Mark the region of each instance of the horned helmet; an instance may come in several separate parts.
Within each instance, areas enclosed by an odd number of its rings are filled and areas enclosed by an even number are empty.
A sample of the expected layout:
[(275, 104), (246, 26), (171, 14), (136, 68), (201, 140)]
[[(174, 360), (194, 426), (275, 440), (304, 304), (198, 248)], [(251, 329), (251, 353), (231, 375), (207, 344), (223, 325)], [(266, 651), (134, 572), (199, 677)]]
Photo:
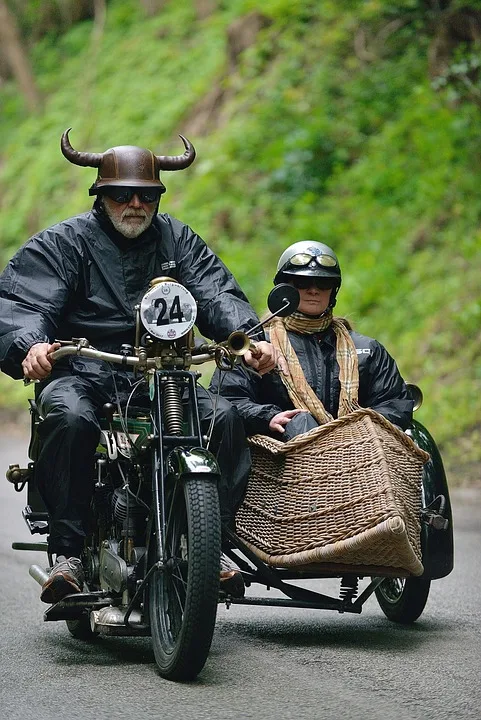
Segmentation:
[(98, 176), (88, 191), (91, 196), (101, 193), (103, 188), (114, 187), (118, 186), (156, 188), (162, 195), (166, 190), (165, 186), (160, 179), (160, 170), (178, 170), (190, 167), (196, 156), (195, 148), (188, 139), (180, 135), (186, 151), (181, 155), (175, 156), (160, 156), (147, 149), (134, 146), (118, 146), (110, 148), (103, 153), (96, 153), (78, 152), (71, 145), (69, 139), (70, 128), (63, 133), (61, 140), (61, 150), (66, 159), (75, 165), (94, 167), (98, 169)]

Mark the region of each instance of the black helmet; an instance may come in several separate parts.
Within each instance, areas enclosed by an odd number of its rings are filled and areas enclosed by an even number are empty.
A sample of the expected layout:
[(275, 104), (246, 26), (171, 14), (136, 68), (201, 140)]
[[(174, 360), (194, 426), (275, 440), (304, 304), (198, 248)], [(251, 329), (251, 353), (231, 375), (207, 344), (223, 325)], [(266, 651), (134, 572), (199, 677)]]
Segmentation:
[(323, 278), (326, 282), (325, 286), (334, 288), (330, 298), (329, 308), (336, 304), (336, 297), (342, 281), (340, 266), (336, 255), (330, 247), (322, 243), (314, 241), (300, 241), (291, 245), (282, 253), (277, 266), (277, 272), (274, 280), (275, 284), (292, 281), (295, 276)]
[(333, 278), (333, 287), (341, 286), (341, 272), (337, 256), (331, 248), (323, 243), (312, 241), (299, 241), (290, 246), (282, 253), (277, 266), (277, 273), (274, 279), (274, 283), (289, 281), (289, 276), (298, 275), (313, 277)]

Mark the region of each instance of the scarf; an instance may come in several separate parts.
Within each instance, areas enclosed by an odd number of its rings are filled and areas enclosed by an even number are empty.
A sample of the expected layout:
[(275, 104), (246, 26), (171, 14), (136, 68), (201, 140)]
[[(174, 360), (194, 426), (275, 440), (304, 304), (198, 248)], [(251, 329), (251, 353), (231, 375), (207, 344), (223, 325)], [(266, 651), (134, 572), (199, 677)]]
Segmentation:
[(359, 408), (358, 400), (359, 378), (357, 352), (349, 332), (343, 320), (332, 316), (332, 309), (323, 318), (313, 318), (297, 312), (286, 318), (275, 318), (269, 323), (270, 339), (272, 343), (286, 359), (288, 367), (289, 375), (280, 374), (282, 381), (286, 387), (290, 398), (296, 408), (309, 411), (320, 424), (334, 420), (307, 382), (297, 356), (290, 342), (287, 331), (292, 330), (301, 334), (313, 334), (332, 327), (336, 336), (336, 357), (339, 367), (339, 379), (341, 387), (338, 416), (343, 416)]

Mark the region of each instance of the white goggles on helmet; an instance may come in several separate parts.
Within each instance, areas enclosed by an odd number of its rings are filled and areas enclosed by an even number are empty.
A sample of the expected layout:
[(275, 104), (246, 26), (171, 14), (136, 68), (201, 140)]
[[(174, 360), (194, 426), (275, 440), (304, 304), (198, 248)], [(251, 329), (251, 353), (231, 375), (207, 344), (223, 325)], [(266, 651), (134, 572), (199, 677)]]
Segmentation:
[(294, 255), (289, 259), (288, 264), (297, 267), (304, 267), (309, 265), (314, 259), (319, 266), (331, 268), (337, 267), (338, 264), (335, 258), (330, 255), (321, 253), (319, 254), (314, 254), (305, 252), (301, 252)]

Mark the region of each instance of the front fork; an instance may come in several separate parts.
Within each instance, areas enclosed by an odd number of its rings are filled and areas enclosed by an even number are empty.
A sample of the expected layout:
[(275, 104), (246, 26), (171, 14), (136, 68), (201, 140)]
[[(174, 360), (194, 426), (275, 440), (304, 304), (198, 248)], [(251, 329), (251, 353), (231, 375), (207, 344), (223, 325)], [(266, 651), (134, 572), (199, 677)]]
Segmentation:
[[(181, 482), (184, 476), (194, 473), (202, 473), (219, 476), (219, 470), (216, 460), (205, 447), (206, 441), (202, 435), (199, 414), (196, 387), (196, 374), (185, 371), (176, 371), (170, 372), (152, 371), (149, 381), (149, 389), (152, 402), (153, 431), (152, 474), (152, 502), (151, 532), (149, 532), (148, 543), (155, 536), (157, 558), (164, 558), (165, 551), (163, 540), (166, 534), (169, 520), (166, 510), (166, 480), (173, 484)], [(148, 549), (147, 556), (152, 556)]]

